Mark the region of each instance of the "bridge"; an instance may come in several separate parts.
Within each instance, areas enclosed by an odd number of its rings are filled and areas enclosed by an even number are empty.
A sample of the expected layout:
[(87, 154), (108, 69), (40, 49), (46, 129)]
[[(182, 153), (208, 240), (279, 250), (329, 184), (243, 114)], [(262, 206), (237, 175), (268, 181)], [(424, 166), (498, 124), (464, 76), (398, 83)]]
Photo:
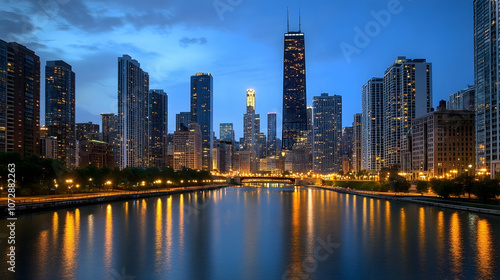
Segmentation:
[(240, 185), (244, 183), (270, 183), (281, 182), (293, 184), (298, 186), (313, 185), (320, 185), (322, 182), (322, 180), (318, 178), (305, 178), (291, 177), (269, 176), (264, 177), (256, 176), (238, 176), (236, 177), (230, 177), (226, 178), (226, 183), (231, 184)]

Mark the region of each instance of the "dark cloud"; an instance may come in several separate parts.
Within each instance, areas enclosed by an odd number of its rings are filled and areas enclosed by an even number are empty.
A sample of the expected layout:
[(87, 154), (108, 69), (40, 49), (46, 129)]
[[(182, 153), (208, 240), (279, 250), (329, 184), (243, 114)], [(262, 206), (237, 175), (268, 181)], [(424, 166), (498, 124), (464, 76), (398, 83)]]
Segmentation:
[(35, 26), (31, 22), (28, 17), (22, 15), (16, 12), (6, 11), (0, 11), (0, 35), (7, 40), (11, 40), (15, 37), (19, 37), (21, 35), (29, 35), (35, 30)]
[(191, 45), (196, 44), (202, 45), (207, 43), (207, 39), (205, 37), (197, 38), (191, 38), (183, 37), (180, 41), (179, 39), (179, 43), (181, 47), (186, 48)]

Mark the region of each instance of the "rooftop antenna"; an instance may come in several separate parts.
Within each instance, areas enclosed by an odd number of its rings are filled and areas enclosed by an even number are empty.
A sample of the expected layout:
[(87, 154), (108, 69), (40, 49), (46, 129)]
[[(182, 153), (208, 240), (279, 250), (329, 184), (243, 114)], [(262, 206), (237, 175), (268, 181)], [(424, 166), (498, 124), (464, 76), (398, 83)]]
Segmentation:
[(299, 34), (301, 31), (301, 18), (300, 7), (299, 10)]
[(289, 31), (289, 9), (287, 6), (287, 34)]

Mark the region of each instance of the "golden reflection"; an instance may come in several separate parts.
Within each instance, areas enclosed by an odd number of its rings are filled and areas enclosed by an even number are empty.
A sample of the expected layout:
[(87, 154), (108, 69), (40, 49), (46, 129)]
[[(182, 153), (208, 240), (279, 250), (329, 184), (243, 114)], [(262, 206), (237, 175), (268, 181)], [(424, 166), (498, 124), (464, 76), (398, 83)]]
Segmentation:
[(367, 231), (367, 221), (368, 217), (367, 208), (367, 198), (365, 197), (363, 197), (363, 201), (362, 220), (362, 229), (363, 233), (366, 233)]
[(163, 230), (162, 224), (163, 226), (162, 217), (162, 201), (159, 197), (157, 200), (156, 206), (156, 210), (155, 231), (155, 259), (156, 267), (155, 272), (159, 272), (160, 271), (158, 265), (161, 262), (162, 256), (161, 257), (162, 249), (163, 234), (162, 230)]
[(493, 273), (494, 267), (494, 257), (492, 237), (491, 228), (489, 222), (485, 219), (478, 219), (477, 226), (477, 239), (476, 243), (477, 247), (477, 262), (478, 272), (480, 276), (480, 279), (493, 279), (494, 277)]
[(45, 230), (40, 233), (37, 244), (37, 248), (36, 250), (39, 256), (40, 256), (40, 260), (38, 262), (37, 260), (38, 270), (40, 271), (44, 271), (47, 265), (47, 258), (49, 254), (48, 249), (49, 251), (49, 240), (48, 242), (49, 237), (48, 236), (49, 234), (48, 230)]
[(88, 235), (87, 240), (88, 238), (87, 246), (90, 252), (91, 250), (92, 252), (92, 248), (94, 245), (94, 217), (91, 213), (88, 217), (88, 228), (87, 226)]
[(307, 241), (308, 245), (307, 247), (309, 250), (308, 254), (312, 255), (313, 254), (314, 242), (314, 219), (313, 198), (313, 193), (312, 189), (309, 188), (307, 192)]
[(172, 245), (173, 247), (172, 226), (172, 198), (170, 195), (167, 199), (166, 218), (166, 261), (167, 269), (168, 271), (171, 267), (172, 252), (173, 250)]
[(76, 249), (75, 225), (74, 214), (67, 210), (65, 220), (65, 224), (63, 240), (63, 249), (62, 251), (63, 259), (64, 275), (67, 275), (69, 277), (74, 276), (74, 269), (76, 265), (75, 259)]
[(390, 248), (391, 240), (391, 216), (390, 209), (391, 209), (389, 200), (388, 202), (387, 200), (385, 203), (385, 231), (386, 243), (385, 241), (387, 251), (388, 251), (392, 248)]
[[(370, 199), (370, 211), (369, 215), (370, 225), (370, 232), (373, 233), (374, 229), (375, 229), (374, 225), (375, 221), (375, 210), (374, 199)], [(371, 234), (372, 235), (373, 237), (373, 234)]]
[(401, 208), (400, 213), (400, 241), (402, 249), (403, 256), (406, 256), (406, 243), (407, 235), (406, 216), (405, 209), (403, 208)]
[(292, 230), (291, 247), (291, 253), (292, 267), (297, 268), (301, 267), (302, 263), (301, 255), (300, 240), (300, 193), (296, 191), (292, 195), (292, 225), (291, 232)]
[(185, 224), (184, 217), (184, 194), (181, 194), (179, 200), (179, 246), (182, 253), (182, 251), (184, 243), (184, 222)]
[(425, 257), (425, 211), (424, 207), (420, 207), (419, 210), (419, 251), (420, 249), (419, 255), (421, 256), (421, 260), (424, 261), (426, 259), (422, 259)]
[(452, 260), (453, 266), (452, 270), (456, 277), (460, 276), (462, 272), (462, 266), (463, 254), (462, 241), (460, 225), (460, 220), (459, 215), (456, 211), (451, 217), (450, 226), (450, 251), (452, 256)]
[(445, 242), (444, 229), (445, 225), (444, 224), (444, 215), (443, 211), (439, 211), (437, 219), (437, 243), (438, 255), (438, 259), (442, 260), (442, 259), (444, 252), (444, 240)]
[(112, 207), (109, 203), (106, 208), (105, 230), (105, 234), (104, 253), (104, 259), (105, 265), (108, 270), (108, 271), (112, 269), (111, 265), (112, 251), (112, 241), (113, 237), (112, 226)]
[(59, 239), (58, 233), (59, 227), (59, 219), (57, 211), (56, 213), (55, 211), (52, 217), (52, 242), (53, 244), (57, 244)]

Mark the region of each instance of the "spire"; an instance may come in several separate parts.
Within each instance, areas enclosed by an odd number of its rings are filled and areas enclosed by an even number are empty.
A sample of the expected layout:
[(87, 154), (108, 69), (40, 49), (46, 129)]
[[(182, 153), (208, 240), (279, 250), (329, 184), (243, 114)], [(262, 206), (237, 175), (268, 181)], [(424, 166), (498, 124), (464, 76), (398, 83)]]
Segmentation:
[(289, 9), (287, 6), (287, 34), (289, 31)]
[(299, 34), (301, 31), (301, 18), (300, 7), (299, 10)]

